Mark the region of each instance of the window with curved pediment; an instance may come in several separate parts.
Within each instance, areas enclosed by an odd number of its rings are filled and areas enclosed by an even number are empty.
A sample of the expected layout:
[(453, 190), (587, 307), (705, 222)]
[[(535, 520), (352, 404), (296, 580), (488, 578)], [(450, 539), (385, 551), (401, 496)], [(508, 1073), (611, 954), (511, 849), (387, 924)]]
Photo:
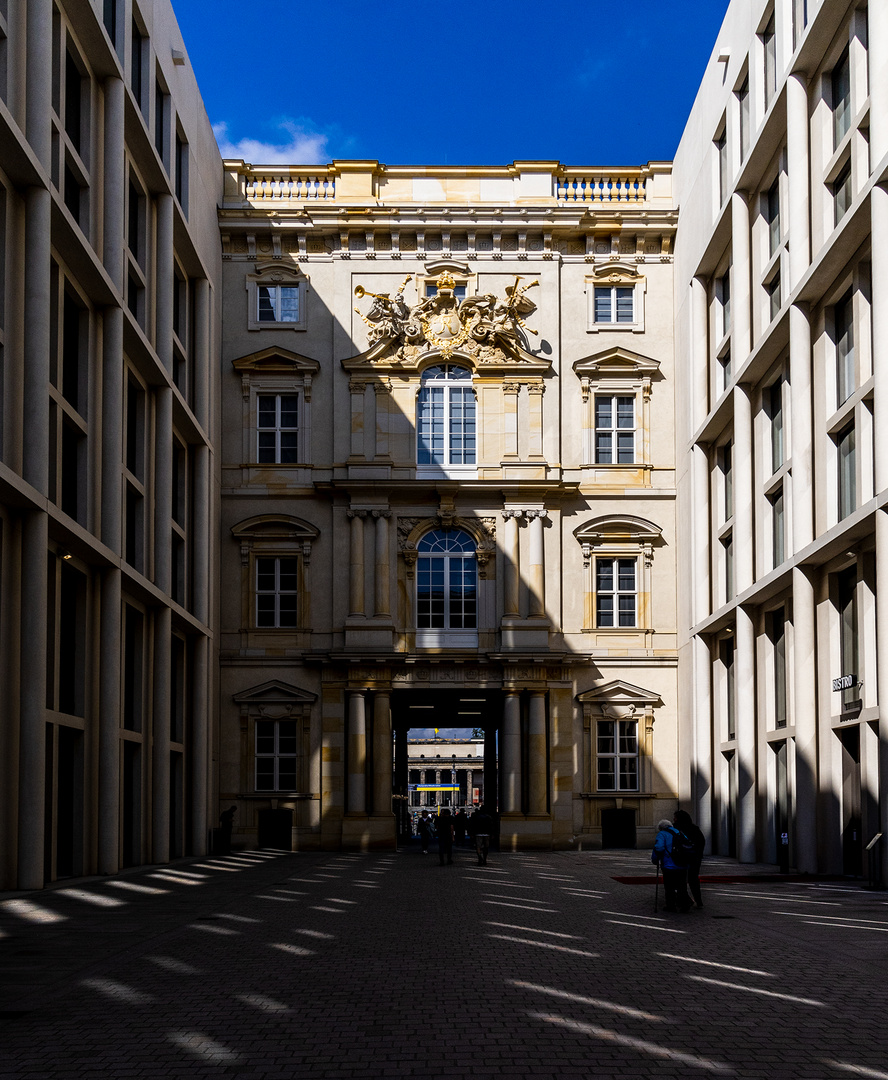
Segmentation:
[(477, 643), (478, 611), (478, 564), (475, 539), (461, 529), (436, 529), (425, 534), (416, 545), (416, 605), (417, 645), (444, 647)]
[(241, 626), (244, 633), (261, 634), (310, 630), (310, 595), (308, 572), (312, 542), (319, 536), (316, 528), (296, 518), (280, 515), (263, 515), (240, 523), (232, 528), (233, 537), (240, 542), (242, 573), (242, 597)]
[(658, 361), (619, 347), (597, 353), (575, 363), (573, 367), (579, 380), (582, 397), (582, 466), (609, 469), (618, 468), (644, 471), (632, 478), (647, 485), (650, 481), (651, 453), (651, 399), (653, 382), (659, 375)]
[(461, 474), (468, 470), (475, 471), (477, 460), (476, 400), (471, 371), (467, 368), (456, 364), (440, 364), (429, 367), (423, 372), (417, 400), (416, 418), (418, 471), (430, 472), (435, 475), (457, 473)]
[(612, 263), (597, 268), (586, 280), (587, 304), (587, 331), (592, 332), (617, 330), (621, 331), (640, 332), (644, 331), (644, 298), (646, 281), (634, 266), (621, 263)]
[(255, 274), (247, 275), (246, 284), (248, 299), (248, 312), (247, 329), (253, 331), (275, 329), (279, 330), (302, 331), (307, 330), (305, 297), (307, 284), (305, 277), (296, 270), (277, 264), (269, 267), (258, 267)]
[(659, 526), (640, 518), (625, 516), (608, 516), (596, 519), (580, 527), (574, 534), (582, 549), (584, 570), (584, 629), (611, 632), (649, 631), (652, 627), (651, 574), (654, 546), (662, 536)]

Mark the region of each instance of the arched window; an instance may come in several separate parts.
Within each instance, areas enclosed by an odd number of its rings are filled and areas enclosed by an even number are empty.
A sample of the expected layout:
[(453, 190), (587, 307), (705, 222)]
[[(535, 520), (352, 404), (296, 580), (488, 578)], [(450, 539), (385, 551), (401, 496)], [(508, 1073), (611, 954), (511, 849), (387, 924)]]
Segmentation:
[(476, 405), (471, 372), (466, 368), (450, 364), (431, 366), (423, 374), (417, 405), (417, 464), (421, 467), (435, 466), (441, 469), (476, 466)]
[(417, 545), (416, 589), (417, 593), (417, 630), (423, 644), (447, 645), (451, 643), (449, 638), (476, 637), (478, 600), (478, 570), (474, 539), (464, 531), (454, 529), (449, 531), (435, 530), (424, 535)]

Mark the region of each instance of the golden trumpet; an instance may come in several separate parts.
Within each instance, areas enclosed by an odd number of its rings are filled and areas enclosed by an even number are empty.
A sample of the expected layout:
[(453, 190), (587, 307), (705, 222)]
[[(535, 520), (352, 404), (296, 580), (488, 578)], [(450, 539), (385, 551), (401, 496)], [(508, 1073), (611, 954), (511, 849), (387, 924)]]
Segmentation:
[(354, 295), (359, 298), (363, 298), (365, 295), (369, 295), (375, 298), (382, 299), (390, 299), (389, 294), (378, 294), (365, 289), (362, 285), (357, 285), (354, 290)]

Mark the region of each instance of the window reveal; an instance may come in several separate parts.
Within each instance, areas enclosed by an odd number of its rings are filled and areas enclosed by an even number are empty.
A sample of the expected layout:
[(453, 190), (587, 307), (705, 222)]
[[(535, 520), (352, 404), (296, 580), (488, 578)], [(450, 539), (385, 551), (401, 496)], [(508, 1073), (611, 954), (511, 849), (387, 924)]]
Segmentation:
[(297, 626), (297, 607), (298, 559), (294, 557), (258, 557), (256, 561), (256, 626), (262, 628), (292, 628)]
[(637, 561), (633, 558), (600, 559), (596, 559), (596, 621), (598, 627), (637, 627)]
[(637, 720), (599, 720), (597, 724), (597, 763), (598, 789), (604, 791), (638, 791), (638, 753)]

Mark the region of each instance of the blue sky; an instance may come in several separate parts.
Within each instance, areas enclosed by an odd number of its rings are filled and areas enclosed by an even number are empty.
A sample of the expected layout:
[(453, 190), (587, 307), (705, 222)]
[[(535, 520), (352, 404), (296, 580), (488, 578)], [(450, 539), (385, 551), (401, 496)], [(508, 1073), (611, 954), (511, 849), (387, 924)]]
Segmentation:
[(316, 164), (344, 158), (370, 158), (391, 165), (504, 164), (523, 159), (557, 160), (570, 165), (632, 166), (672, 157), (727, 6), (727, 0), (592, 0), (570, 4), (541, 4), (523, 0), (492, 0), (469, 7), (410, 3), (399, 0), (374, 5), (347, 0), (334, 4), (243, 5), (242, 0), (173, 0), (187, 49), (224, 156), (243, 157), (253, 164)]

